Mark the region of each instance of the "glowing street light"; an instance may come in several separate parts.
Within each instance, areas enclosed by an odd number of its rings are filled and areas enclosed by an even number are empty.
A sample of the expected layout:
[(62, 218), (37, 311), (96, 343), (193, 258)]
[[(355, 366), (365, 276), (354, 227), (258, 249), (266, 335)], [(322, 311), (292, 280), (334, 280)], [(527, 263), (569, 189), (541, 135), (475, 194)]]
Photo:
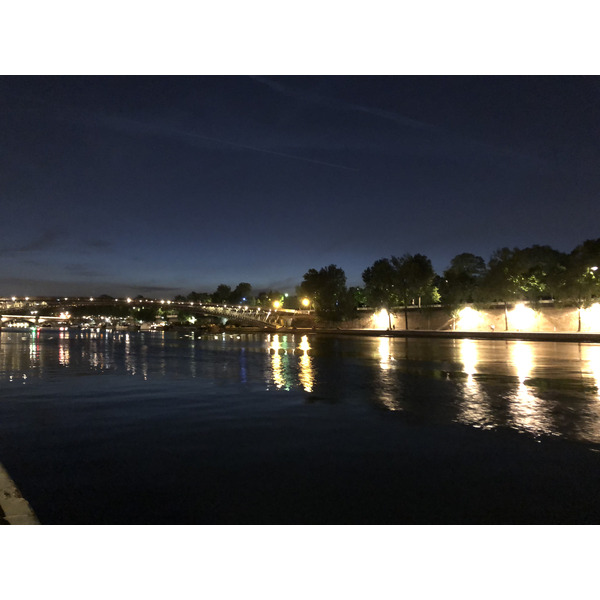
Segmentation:
[(303, 298), (301, 302), (304, 307), (307, 308), (310, 306), (310, 300), (307, 298)]
[(280, 308), (281, 304), (281, 302), (276, 300), (276, 301), (273, 302), (273, 306), (275, 310), (278, 310)]

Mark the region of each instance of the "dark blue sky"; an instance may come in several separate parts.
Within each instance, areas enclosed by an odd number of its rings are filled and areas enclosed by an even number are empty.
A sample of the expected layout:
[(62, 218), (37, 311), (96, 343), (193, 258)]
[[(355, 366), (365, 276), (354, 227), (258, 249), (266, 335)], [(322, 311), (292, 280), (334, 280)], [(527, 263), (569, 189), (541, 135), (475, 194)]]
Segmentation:
[(349, 284), (360, 284), (362, 271), (380, 257), (420, 252), (429, 256), (440, 274), (456, 254), (470, 251), (487, 259), (498, 247), (547, 244), (566, 252), (585, 239), (600, 237), (598, 202), (600, 187), (600, 80), (596, 77), (225, 77), (0, 77), (0, 295), (91, 294), (170, 296), (181, 292), (213, 290), (219, 283), (251, 282), (255, 289), (275, 288), (291, 292), (308, 269), (335, 263), (346, 271)]

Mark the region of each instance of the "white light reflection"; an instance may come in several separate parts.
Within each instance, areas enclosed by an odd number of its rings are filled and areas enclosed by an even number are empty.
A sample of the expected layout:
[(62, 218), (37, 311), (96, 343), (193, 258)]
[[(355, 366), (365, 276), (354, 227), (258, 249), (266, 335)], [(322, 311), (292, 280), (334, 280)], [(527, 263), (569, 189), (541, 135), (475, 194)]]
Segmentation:
[(579, 427), (580, 432), (584, 440), (593, 442), (597, 444), (600, 443), (600, 345), (596, 344), (580, 344), (580, 353), (582, 364), (582, 375), (586, 378), (593, 378), (595, 387), (595, 396), (587, 405), (583, 413)]
[(32, 335), (30, 337), (30, 363), (32, 367), (40, 365), (40, 345), (39, 340), (40, 336), (40, 332), (39, 328), (34, 331), (32, 331)]
[(286, 350), (283, 346), (279, 338), (279, 334), (274, 334), (271, 339), (268, 351), (271, 357), (271, 361), (272, 379), (278, 389), (284, 388), (289, 391), (290, 386), (285, 377), (285, 368), (286, 364), (283, 363), (282, 358), (282, 354), (287, 358)]
[(297, 349), (302, 352), (299, 358), (299, 381), (305, 392), (312, 392), (314, 385), (314, 373), (312, 363), (312, 357), (308, 356), (308, 352), (311, 348), (308, 341), (308, 335), (301, 336), (301, 342)]
[(518, 430), (522, 430), (537, 434), (552, 434), (554, 430), (550, 410), (549, 404), (535, 395), (525, 381), (531, 377), (534, 367), (534, 347), (531, 342), (517, 341), (510, 345), (511, 362), (515, 369), (519, 383), (516, 391), (509, 396), (510, 425)]
[(581, 357), (584, 362), (586, 372), (590, 374), (594, 380), (596, 388), (596, 394), (600, 399), (600, 345), (596, 344), (581, 344)]
[(478, 359), (477, 343), (473, 340), (467, 339), (460, 339), (460, 356), (464, 371), (468, 376), (469, 380), (473, 380), (473, 376), (476, 372), (476, 366)]
[(129, 333), (126, 333), (124, 337), (125, 345), (125, 361), (126, 371), (132, 375), (135, 375), (136, 371), (135, 357), (132, 353), (130, 347), (131, 342)]
[(511, 360), (516, 369), (517, 376), (521, 385), (523, 385), (525, 380), (530, 377), (533, 369), (533, 352), (531, 344), (529, 342), (521, 341), (516, 341), (511, 348)]
[(69, 336), (69, 332), (67, 328), (61, 328), (59, 335), (59, 364), (63, 366), (68, 366), (70, 361)]
[(379, 399), (384, 406), (392, 411), (402, 410), (397, 398), (397, 389), (396, 382), (392, 368), (394, 359), (391, 352), (391, 341), (389, 337), (379, 337), (378, 353), (380, 372), (380, 379), (377, 391), (379, 392)]
[(494, 425), (493, 413), (490, 407), (488, 399), (480, 384), (474, 376), (477, 372), (477, 365), (479, 361), (478, 345), (476, 341), (468, 339), (461, 339), (459, 342), (459, 354), (460, 360), (463, 366), (463, 371), (467, 376), (467, 380), (462, 385), (462, 400), (459, 406), (458, 422), (481, 428), (492, 428)]

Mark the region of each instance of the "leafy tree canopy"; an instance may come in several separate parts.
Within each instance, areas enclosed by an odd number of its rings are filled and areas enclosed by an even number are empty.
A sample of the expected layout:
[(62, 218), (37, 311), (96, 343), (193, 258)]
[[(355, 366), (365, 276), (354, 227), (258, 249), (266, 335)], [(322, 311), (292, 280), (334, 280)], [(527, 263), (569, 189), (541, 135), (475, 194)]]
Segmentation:
[(347, 289), (346, 284), (346, 276), (344, 270), (332, 264), (319, 270), (310, 269), (304, 274), (300, 289), (302, 294), (310, 298), (314, 305), (316, 313), (319, 317), (331, 320), (341, 320), (352, 315), (355, 308), (354, 299)]

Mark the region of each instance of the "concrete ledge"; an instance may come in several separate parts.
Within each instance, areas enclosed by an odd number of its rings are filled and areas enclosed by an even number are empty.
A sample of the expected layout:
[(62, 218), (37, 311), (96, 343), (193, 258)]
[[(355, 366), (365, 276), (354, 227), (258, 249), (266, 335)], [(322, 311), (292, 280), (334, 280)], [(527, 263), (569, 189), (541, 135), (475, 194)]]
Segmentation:
[(418, 338), (475, 339), (510, 340), (565, 342), (587, 342), (600, 343), (600, 333), (547, 332), (532, 332), (500, 331), (492, 332), (470, 331), (409, 330), (392, 330), (352, 329), (285, 329), (281, 328), (276, 333), (292, 333), (315, 334), (395, 337), (404, 338)]
[(0, 463), (0, 524), (25, 525), (31, 525), (40, 524), (35, 514), (27, 501), (22, 496), (15, 484)]

